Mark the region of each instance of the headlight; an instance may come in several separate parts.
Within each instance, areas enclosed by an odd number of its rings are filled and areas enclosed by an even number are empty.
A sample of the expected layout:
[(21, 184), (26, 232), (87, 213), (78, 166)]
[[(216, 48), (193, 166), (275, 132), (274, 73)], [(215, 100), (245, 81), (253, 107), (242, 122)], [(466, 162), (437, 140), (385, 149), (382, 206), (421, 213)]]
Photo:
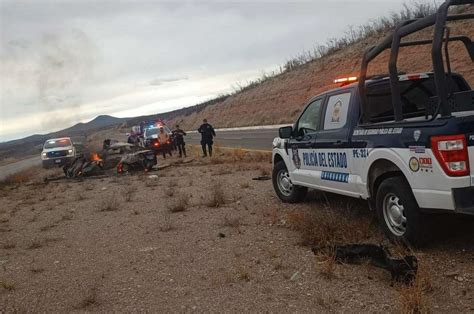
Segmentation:
[(42, 152), (42, 157), (46, 157), (47, 155), (47, 153), (46, 152)]
[(283, 148), (284, 146), (284, 140), (281, 140), (283, 139), (276, 137), (278, 138), (274, 138), (272, 145), (273, 148)]
[(73, 152), (72, 148), (71, 150), (70, 148), (68, 151), (68, 154), (72, 154)]

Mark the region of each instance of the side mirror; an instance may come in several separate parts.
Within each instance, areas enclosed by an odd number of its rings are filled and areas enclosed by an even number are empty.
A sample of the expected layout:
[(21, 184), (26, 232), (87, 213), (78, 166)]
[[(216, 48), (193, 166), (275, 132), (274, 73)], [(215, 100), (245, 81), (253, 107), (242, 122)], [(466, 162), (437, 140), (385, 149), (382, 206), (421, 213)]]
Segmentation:
[(287, 139), (290, 138), (293, 132), (293, 130), (292, 126), (287, 126), (279, 128), (279, 137), (283, 139)]

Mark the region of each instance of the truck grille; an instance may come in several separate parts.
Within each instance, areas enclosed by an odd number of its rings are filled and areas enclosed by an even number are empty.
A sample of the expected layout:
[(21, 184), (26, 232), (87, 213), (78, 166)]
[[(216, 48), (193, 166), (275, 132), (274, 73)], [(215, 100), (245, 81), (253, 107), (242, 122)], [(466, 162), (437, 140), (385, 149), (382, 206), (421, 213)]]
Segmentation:
[(52, 158), (61, 157), (67, 156), (68, 152), (68, 150), (63, 150), (59, 151), (56, 151), (48, 152), (47, 155), (48, 158)]

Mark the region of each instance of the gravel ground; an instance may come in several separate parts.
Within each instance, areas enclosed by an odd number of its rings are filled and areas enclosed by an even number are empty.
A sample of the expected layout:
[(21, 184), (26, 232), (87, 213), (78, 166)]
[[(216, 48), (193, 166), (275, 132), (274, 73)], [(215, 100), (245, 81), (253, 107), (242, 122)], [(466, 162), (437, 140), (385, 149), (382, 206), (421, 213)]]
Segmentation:
[[(372, 222), (374, 218), (363, 202), (330, 195), (327, 199), (313, 191), (303, 204), (284, 205), (275, 197), (270, 181), (255, 181), (250, 178), (269, 174), (271, 165), (265, 162), (234, 159), (198, 160), (185, 164), (178, 164), (160, 171), (77, 181), (40, 182), (4, 187), (0, 192), (0, 312), (26, 311), (45, 312), (87, 311), (102, 312), (170, 311), (175, 312), (328, 312), (401, 312), (406, 301), (407, 288), (392, 287), (389, 273), (368, 265), (333, 265), (334, 269), (328, 271), (329, 261), (314, 256), (309, 247), (302, 245), (301, 233), (288, 223), (299, 212), (323, 213), (328, 207), (338, 207), (333, 211), (343, 219)], [(443, 217), (436, 226), (437, 236), (427, 248), (416, 252), (430, 285), (419, 293), (426, 310), (437, 312), (474, 312), (474, 229), (472, 220)], [(363, 240), (375, 243), (384, 241), (377, 229)], [(46, 175), (42, 171), (37, 177)]]

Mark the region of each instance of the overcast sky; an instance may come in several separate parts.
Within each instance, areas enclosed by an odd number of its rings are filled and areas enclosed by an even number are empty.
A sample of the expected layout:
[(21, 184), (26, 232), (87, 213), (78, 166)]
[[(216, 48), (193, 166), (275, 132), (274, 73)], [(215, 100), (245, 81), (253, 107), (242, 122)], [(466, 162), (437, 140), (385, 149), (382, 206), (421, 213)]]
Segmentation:
[(330, 38), (342, 35), (349, 25), (358, 25), (401, 8), (404, 0), (365, 1), (354, 0), (350, 1), (190, 1), (86, 1), (82, 0), (46, 1), (12, 1), (0, 0), (0, 141), (62, 129), (80, 121), (87, 121), (100, 114), (108, 114), (120, 117), (158, 113), (193, 105), (232, 90), (232, 86), (260, 76), (262, 72), (274, 70), (288, 59)]

